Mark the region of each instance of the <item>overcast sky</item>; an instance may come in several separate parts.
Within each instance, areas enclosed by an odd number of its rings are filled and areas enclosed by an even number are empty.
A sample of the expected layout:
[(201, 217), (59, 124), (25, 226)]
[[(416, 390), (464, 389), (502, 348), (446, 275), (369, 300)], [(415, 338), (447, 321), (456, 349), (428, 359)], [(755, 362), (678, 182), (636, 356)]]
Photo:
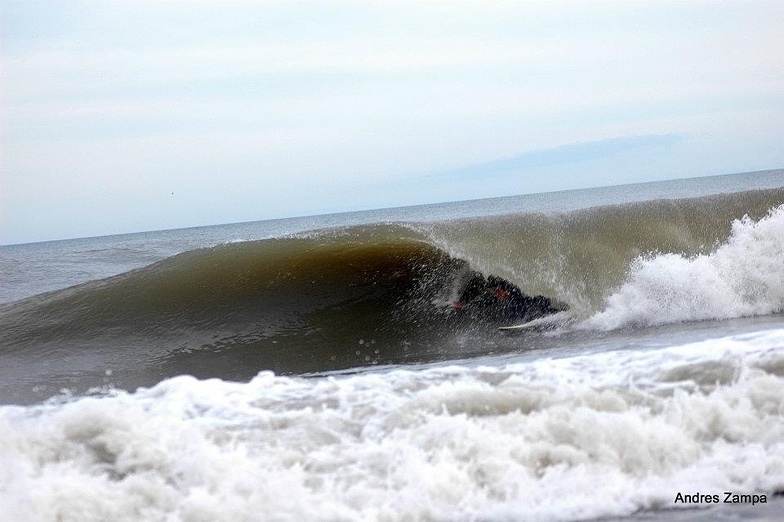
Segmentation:
[(784, 9), (783, 1), (456, 1), (138, 1), (0, 0), (0, 147), (0, 244), (220, 223), (759, 170), (784, 167)]

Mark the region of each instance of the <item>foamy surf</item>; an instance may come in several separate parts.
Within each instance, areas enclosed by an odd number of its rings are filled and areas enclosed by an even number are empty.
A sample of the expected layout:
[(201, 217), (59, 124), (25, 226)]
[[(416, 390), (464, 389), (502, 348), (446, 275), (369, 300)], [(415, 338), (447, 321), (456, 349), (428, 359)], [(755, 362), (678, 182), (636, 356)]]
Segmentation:
[(625, 282), (607, 298), (604, 309), (581, 324), (584, 328), (612, 329), (628, 326), (651, 326), (677, 322), (713, 319), (717, 320), (777, 313), (784, 310), (784, 204), (770, 210), (767, 216), (757, 221), (747, 217), (733, 221), (730, 237), (709, 254), (689, 256), (672, 253), (647, 255), (636, 258), (632, 264)]
[(265, 371), (246, 384), (179, 376), (133, 393), (118, 392), (27, 407), (0, 407), (0, 518), (4, 520), (436, 520), (475, 519), (504, 520), (578, 520), (630, 514), (642, 510), (693, 507), (674, 503), (677, 493), (771, 493), (784, 490), (784, 328), (654, 350), (605, 352), (498, 367), (449, 367), (313, 379), (279, 377)]

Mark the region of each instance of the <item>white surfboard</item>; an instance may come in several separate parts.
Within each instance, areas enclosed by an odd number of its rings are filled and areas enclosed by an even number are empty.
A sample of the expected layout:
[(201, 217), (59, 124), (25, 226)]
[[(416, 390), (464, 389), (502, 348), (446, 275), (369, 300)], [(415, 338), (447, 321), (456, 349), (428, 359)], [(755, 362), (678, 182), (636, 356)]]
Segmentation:
[(506, 331), (537, 331), (554, 329), (567, 324), (573, 320), (573, 316), (568, 311), (564, 311), (542, 317), (520, 324), (499, 327), (499, 330)]

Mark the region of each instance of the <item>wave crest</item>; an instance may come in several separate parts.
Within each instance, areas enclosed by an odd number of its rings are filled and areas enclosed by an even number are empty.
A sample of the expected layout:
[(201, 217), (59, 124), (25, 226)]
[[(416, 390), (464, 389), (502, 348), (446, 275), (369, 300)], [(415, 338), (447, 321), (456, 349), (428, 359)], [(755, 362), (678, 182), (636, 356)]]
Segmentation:
[(776, 313), (784, 310), (784, 204), (770, 210), (768, 215), (757, 221), (747, 217), (732, 222), (731, 236), (711, 253), (691, 257), (670, 253), (637, 257), (633, 262), (625, 282), (606, 299), (604, 309), (584, 322), (583, 327), (609, 330), (629, 326), (651, 326), (677, 322), (713, 319), (725, 319)]

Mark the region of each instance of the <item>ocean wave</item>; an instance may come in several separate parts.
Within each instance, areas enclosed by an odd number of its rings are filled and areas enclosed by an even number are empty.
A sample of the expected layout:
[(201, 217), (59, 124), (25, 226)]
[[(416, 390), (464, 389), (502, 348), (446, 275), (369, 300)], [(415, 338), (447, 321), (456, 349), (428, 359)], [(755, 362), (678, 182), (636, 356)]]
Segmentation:
[(7, 364), (0, 365), (0, 393), (7, 402), (41, 400), (60, 388), (82, 390), (106, 383), (128, 390), (182, 374), (246, 381), (264, 369), (281, 374), (319, 373), (377, 365), (417, 363), (475, 357), (490, 352), (515, 352), (553, 345), (529, 332), (519, 339), (500, 333), (497, 327), (525, 320), (523, 315), (459, 313), (453, 307), (471, 273), (498, 276), (530, 296), (542, 296), (550, 312), (568, 308), (572, 327), (598, 330), (782, 312), (783, 188), (679, 200), (658, 200), (562, 213), (529, 213), (422, 223), (383, 223), (326, 229), (255, 241), (232, 242), (189, 251), (120, 275), (0, 305), (0, 355)]
[(724, 319), (784, 312), (784, 204), (770, 210), (768, 215), (756, 221), (747, 216), (732, 223), (730, 237), (711, 253), (692, 256), (671, 253), (642, 255), (633, 261), (628, 276), (622, 286), (608, 297), (604, 309), (580, 325), (587, 328), (613, 329), (628, 326), (650, 326), (677, 322), (713, 319)]
[(453, 367), (315, 379), (281, 377), (265, 371), (246, 384), (181, 376), (133, 393), (113, 392), (108, 396), (71, 399), (30, 407), (0, 406), (0, 518), (11, 520), (231, 520), (274, 519), (327, 520), (473, 519), (579, 520), (626, 515), (642, 510), (693, 507), (674, 503), (677, 493), (772, 493), (784, 491), (784, 329), (773, 330), (644, 352), (612, 352), (492, 368)]

